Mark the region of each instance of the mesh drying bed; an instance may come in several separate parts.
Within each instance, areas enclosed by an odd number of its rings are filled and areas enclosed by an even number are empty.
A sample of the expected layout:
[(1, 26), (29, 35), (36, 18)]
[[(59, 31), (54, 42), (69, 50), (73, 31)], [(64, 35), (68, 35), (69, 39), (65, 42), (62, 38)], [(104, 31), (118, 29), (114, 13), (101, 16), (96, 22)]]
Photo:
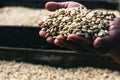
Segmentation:
[(64, 69), (59, 67), (59, 68), (52, 67), (44, 65), (36, 65), (27, 63), (10, 61), (0, 61), (0, 79), (3, 80), (119, 80), (120, 78), (120, 72), (116, 71), (114, 71), (107, 69), (101, 69), (90, 67), (86, 67), (70, 68)]

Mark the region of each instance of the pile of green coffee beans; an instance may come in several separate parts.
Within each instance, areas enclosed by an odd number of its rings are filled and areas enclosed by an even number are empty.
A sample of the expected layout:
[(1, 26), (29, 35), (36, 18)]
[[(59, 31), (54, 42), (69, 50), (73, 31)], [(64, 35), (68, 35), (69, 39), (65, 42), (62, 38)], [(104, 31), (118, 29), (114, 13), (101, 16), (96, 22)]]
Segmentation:
[(104, 36), (109, 35), (108, 31), (109, 27), (109, 21), (113, 19), (114, 17), (115, 19), (115, 15), (113, 13), (98, 11), (100, 10), (93, 10), (87, 9), (87, 8), (83, 6), (79, 6), (79, 7), (68, 8), (64, 9), (64, 8), (56, 10), (56, 11), (52, 13), (46, 18), (44, 22), (41, 26), (41, 30), (42, 30), (46, 31), (46, 35), (45, 37), (53, 36), (51, 37), (56, 38), (56, 36), (61, 34), (62, 35), (65, 37), (66, 37), (70, 34), (76, 34), (83, 37), (88, 39), (93, 40), (97, 37), (100, 36)]

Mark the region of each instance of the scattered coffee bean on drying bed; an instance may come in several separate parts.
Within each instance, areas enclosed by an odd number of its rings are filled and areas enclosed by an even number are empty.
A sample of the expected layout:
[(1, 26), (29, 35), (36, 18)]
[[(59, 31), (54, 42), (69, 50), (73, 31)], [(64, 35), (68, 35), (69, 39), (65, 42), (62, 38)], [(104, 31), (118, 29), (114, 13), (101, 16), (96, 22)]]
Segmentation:
[(51, 37), (56, 38), (56, 36), (61, 34), (62, 35), (65, 37), (68, 37), (69, 34), (76, 34), (83, 37), (88, 39), (93, 40), (97, 37), (100, 36), (100, 37), (103, 36), (109, 35), (108, 31), (109, 27), (109, 21), (116, 17), (113, 13), (98, 11), (100, 10), (93, 10), (87, 9), (87, 8), (83, 6), (79, 6), (79, 7), (70, 8), (64, 9), (64, 8), (56, 10), (56, 11), (51, 14), (45, 19), (43, 24), (41, 26), (41, 30), (47, 31), (46, 32), (46, 36), (44, 37), (53, 36)]
[(89, 67), (84, 67), (72, 68), (64, 69), (59, 67), (59, 68), (52, 67), (44, 65), (38, 65), (27, 63), (11, 61), (0, 61), (0, 80), (120, 80), (120, 72), (118, 71), (113, 71), (108, 69), (104, 69)]

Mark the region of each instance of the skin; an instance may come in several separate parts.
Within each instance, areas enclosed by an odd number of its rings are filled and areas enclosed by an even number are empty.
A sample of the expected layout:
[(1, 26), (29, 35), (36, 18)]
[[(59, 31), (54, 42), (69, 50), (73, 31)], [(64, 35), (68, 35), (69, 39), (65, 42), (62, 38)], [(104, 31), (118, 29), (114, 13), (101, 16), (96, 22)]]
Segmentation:
[[(51, 36), (47, 37), (46, 39), (48, 43), (53, 43), (59, 46), (63, 47), (63, 46), (73, 50), (79, 53), (90, 54), (90, 53), (95, 54), (106, 54), (106, 53), (110, 54), (110, 55), (116, 62), (120, 64), (120, 49), (119, 51), (120, 43), (120, 18), (115, 18), (109, 22), (109, 34), (110, 34), (109, 36), (99, 37), (98, 37), (92, 42), (89, 40), (82, 37), (78, 36), (75, 34), (70, 34), (67, 38), (67, 40), (64, 36), (60, 35), (57, 36), (56, 39), (52, 38)], [(82, 5), (82, 4), (75, 2), (47, 2), (45, 6), (46, 9), (50, 11), (54, 11), (61, 8), (67, 8), (76, 7)], [(41, 37), (45, 37), (46, 33), (45, 31), (40, 31), (39, 34)], [(39, 26), (43, 24), (45, 22), (41, 21), (39, 22)]]

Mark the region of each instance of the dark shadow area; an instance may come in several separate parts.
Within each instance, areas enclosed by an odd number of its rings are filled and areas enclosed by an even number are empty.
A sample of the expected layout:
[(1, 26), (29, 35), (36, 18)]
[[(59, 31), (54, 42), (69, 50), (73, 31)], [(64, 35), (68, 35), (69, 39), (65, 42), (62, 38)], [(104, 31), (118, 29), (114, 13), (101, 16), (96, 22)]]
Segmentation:
[(12, 60), (14, 60), (18, 62), (22, 62), (34, 64), (41, 65), (47, 65), (56, 67), (69, 68), (86, 67), (104, 68), (107, 68), (112, 70), (116, 70), (120, 71), (120, 65), (114, 62), (109, 56), (110, 55), (97, 55), (83, 54), (85, 53), (81, 54), (81, 53), (78, 54), (72, 51), (62, 50), (49, 50), (49, 51), (46, 49), (29, 49), (25, 48), (27, 49), (17, 48), (11, 48), (7, 47), (9, 48), (1, 48), (0, 51), (0, 60), (14, 61)]
[(20, 27), (16, 26), (3, 26), (1, 27), (0, 28), (0, 46), (13, 47), (18, 47), (27, 48), (31, 48), (46, 49), (64, 49), (66, 48), (61, 48), (53, 44), (51, 44), (47, 43), (46, 39), (39, 36), (40, 27), (30, 27), (26, 26), (28, 27), (18, 26)]

